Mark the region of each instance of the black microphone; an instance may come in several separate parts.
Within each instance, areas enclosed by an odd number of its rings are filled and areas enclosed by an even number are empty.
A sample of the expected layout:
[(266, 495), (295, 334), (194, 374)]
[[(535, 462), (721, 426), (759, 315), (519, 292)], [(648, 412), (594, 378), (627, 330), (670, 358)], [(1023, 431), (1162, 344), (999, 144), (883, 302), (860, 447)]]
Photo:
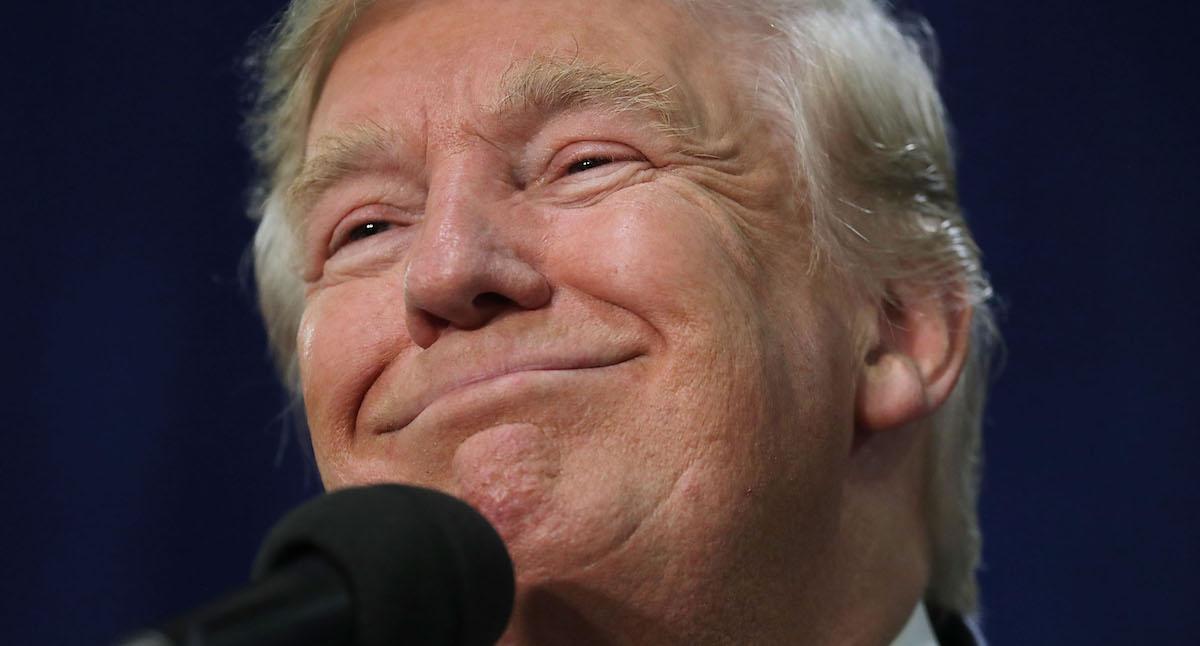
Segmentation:
[(271, 530), (257, 557), (250, 586), (168, 623), (157, 631), (144, 632), (121, 643), (125, 646), (232, 646), (253, 645), (393, 646), (397, 644), (464, 645), (493, 644), (504, 631), (511, 613), (515, 586), (512, 563), (500, 537), (487, 521), (465, 502), (432, 490), (392, 484), (339, 490), (312, 500), (289, 513)]

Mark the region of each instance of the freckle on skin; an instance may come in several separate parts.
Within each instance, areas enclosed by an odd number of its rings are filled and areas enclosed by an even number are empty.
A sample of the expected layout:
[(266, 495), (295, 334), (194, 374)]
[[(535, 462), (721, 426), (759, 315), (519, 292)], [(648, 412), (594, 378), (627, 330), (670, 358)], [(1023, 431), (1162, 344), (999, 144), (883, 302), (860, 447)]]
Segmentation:
[(457, 494), (477, 509), (494, 525), (505, 540), (510, 541), (527, 528), (536, 526), (537, 516), (548, 509), (550, 496), (561, 467), (561, 454), (542, 429), (531, 424), (505, 424), (476, 433), (459, 446), (451, 463)]

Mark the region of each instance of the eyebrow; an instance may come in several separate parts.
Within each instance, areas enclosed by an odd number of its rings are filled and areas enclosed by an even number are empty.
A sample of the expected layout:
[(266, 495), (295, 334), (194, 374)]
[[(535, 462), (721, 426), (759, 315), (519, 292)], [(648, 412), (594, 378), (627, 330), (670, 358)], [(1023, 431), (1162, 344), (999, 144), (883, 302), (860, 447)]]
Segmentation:
[(287, 189), (288, 212), (293, 213), (298, 220), (302, 220), (314, 203), (327, 189), (349, 177), (377, 168), (383, 163), (399, 164), (399, 156), (393, 153), (399, 138), (398, 134), (373, 121), (365, 121), (349, 127), (337, 133), (320, 138), (315, 145), (317, 153), (303, 162), (301, 169)]
[[(654, 128), (669, 135), (679, 135), (696, 129), (697, 125), (689, 112), (672, 96), (676, 86), (660, 87), (647, 77), (631, 72), (613, 70), (572, 60), (537, 57), (510, 68), (500, 79), (500, 100), (482, 109), (486, 116), (501, 123), (510, 122), (535, 113), (543, 118), (574, 109), (598, 107), (616, 114), (643, 113), (651, 116)], [(400, 165), (396, 149), (402, 135), (373, 121), (365, 121), (321, 138), (314, 147), (317, 152), (303, 163), (299, 172), (287, 189), (288, 211), (300, 220), (327, 189), (349, 177), (377, 168), (382, 164)]]
[(598, 106), (619, 113), (646, 113), (654, 116), (654, 126), (669, 133), (681, 133), (694, 127), (689, 114), (673, 96), (677, 86), (661, 87), (648, 77), (628, 71), (617, 71), (597, 65), (553, 58), (535, 57), (509, 69), (502, 78), (501, 85), (503, 98), (488, 110), (491, 116), (504, 120), (524, 113), (533, 112), (548, 115), (573, 109)]

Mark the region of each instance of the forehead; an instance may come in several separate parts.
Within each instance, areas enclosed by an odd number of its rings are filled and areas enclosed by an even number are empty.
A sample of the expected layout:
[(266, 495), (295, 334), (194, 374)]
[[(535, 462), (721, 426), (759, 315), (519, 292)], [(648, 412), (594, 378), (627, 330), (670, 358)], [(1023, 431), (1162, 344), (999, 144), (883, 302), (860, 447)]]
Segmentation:
[(721, 103), (710, 98), (719, 90), (718, 57), (706, 36), (687, 16), (660, 0), (599, 0), (581, 4), (550, 0), (426, 0), (415, 2), (378, 2), (357, 18), (330, 69), (311, 121), (310, 135), (334, 129), (337, 124), (389, 121), (388, 126), (402, 126), (396, 119), (418, 123), (467, 117), (471, 113), (486, 113), (501, 103), (512, 88), (513, 70), (530, 69), (530, 61), (553, 60), (569, 63), (568, 67), (605, 70), (619, 76), (636, 77), (667, 91), (673, 103), (702, 121), (712, 106)]

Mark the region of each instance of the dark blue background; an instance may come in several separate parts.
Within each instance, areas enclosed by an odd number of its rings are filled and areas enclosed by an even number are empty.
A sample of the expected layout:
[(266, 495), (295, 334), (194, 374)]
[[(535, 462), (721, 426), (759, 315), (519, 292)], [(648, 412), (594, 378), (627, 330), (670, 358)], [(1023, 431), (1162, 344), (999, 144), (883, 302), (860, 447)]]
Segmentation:
[[(284, 441), (283, 395), (275, 384), (241, 264), (253, 228), (240, 212), (249, 164), (237, 141), (240, 56), (249, 33), (279, 8), (280, 2), (130, 2), (21, 3), (0, 37), (0, 135), (5, 216), (2, 237), (3, 420), (0, 640), (14, 644), (101, 643), (140, 623), (168, 615), (244, 580), (260, 537), (280, 513), (319, 488), (297, 443)], [(1003, 319), (1008, 357), (987, 416), (987, 470), (983, 501), (986, 569), (983, 576), (987, 631), (996, 644), (1187, 644), (1200, 632), (1193, 584), (1200, 579), (1197, 468), (1197, 263), (1198, 143), (1196, 3), (1154, 3), (1141, 10), (1125, 2), (970, 3), (930, 0), (908, 3), (930, 18), (942, 43), (944, 92), (958, 129), (963, 197), (1007, 313)]]

